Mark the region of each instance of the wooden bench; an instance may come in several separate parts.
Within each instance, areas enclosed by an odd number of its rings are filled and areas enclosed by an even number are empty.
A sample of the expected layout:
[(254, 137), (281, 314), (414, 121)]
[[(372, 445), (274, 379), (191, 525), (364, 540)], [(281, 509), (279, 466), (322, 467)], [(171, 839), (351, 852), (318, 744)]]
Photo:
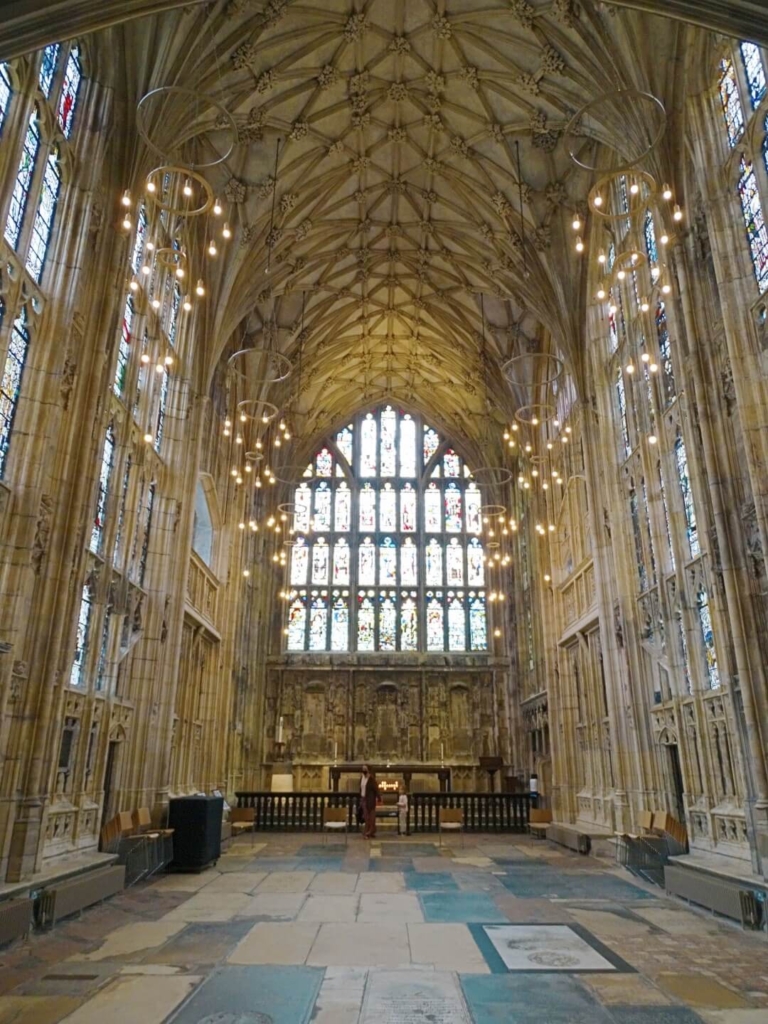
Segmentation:
[(228, 823), (231, 829), (231, 834), (234, 839), (244, 832), (250, 831), (252, 834), (252, 840), (255, 835), (255, 808), (251, 807), (234, 807), (230, 809)]
[(547, 809), (530, 808), (528, 828), (530, 834), (536, 838), (542, 840), (546, 838), (547, 830), (552, 821), (552, 811)]
[(464, 820), (463, 810), (458, 808), (439, 808), (439, 816), (438, 820), (440, 839), (439, 841), (442, 845), (442, 836), (444, 831), (462, 833), (462, 844), (463, 842)]

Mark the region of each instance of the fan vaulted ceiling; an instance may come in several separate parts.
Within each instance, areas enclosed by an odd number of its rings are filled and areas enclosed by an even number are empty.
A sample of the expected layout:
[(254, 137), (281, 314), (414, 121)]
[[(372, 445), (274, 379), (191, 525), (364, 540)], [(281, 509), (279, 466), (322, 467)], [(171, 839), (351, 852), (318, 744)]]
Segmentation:
[[(239, 139), (230, 158), (211, 173), (216, 189), (236, 210), (237, 234), (209, 304), (210, 373), (225, 347), (268, 338), (302, 367), (291, 378), (292, 397), (304, 419), (300, 432), (307, 437), (363, 404), (388, 399), (419, 407), (452, 432), (475, 439), (485, 412), (485, 378), (502, 418), (514, 401), (497, 368), (511, 355), (549, 343), (576, 361), (583, 328), (583, 281), (573, 254), (572, 211), (583, 204), (588, 182), (578, 177), (562, 142), (562, 130), (575, 111), (590, 99), (624, 85), (660, 91), (642, 65), (642, 54), (654, 53), (657, 69), (675, 45), (671, 23), (568, 0), (539, 3), (516, 0), (370, 0), (366, 3), (343, 0), (230, 0), (211, 9), (192, 8), (156, 19), (151, 42), (138, 47), (139, 26), (126, 30), (146, 64), (138, 78), (146, 88), (172, 83), (218, 96), (237, 121)], [(487, 359), (483, 359), (481, 304), (486, 314)], [(274, 166), (277, 139), (280, 145), (276, 177)]]

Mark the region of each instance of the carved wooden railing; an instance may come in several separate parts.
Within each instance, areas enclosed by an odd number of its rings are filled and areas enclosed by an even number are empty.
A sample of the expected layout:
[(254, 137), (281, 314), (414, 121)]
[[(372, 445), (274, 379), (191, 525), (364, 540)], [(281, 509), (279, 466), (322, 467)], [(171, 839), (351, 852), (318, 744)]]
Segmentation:
[[(464, 827), (466, 832), (523, 832), (527, 830), (530, 802), (529, 793), (414, 793), (409, 798), (409, 832), (438, 832), (439, 808), (460, 808), (464, 815)], [(255, 812), (254, 819), (256, 831), (323, 831), (323, 810), (327, 807), (346, 807), (349, 828), (357, 828), (356, 810), (359, 798), (357, 794), (322, 791), (283, 793), (240, 791), (236, 795), (239, 807), (253, 807)], [(396, 812), (396, 807), (387, 807), (387, 811)]]

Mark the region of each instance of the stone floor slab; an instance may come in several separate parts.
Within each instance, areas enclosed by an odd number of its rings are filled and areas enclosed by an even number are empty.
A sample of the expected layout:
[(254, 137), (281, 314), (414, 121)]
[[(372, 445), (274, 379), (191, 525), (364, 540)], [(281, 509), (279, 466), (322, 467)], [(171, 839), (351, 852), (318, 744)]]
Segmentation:
[(374, 924), (357, 923), (353, 924), (325, 924), (321, 926), (317, 937), (307, 959), (308, 964), (318, 966), (394, 967), (410, 964), (410, 956), (407, 930), (405, 924), (378, 923)]
[[(693, 1007), (704, 1007), (714, 1009), (725, 1009), (748, 1008), (750, 1003), (736, 992), (712, 979), (699, 974), (682, 974), (667, 972), (661, 972), (656, 979), (658, 984), (665, 990), (681, 1001)], [(768, 951), (765, 958), (768, 965)], [(768, 1019), (768, 1010), (766, 1010), (766, 1019)]]
[(291, 920), (295, 918), (307, 898), (305, 893), (265, 892), (257, 892), (256, 894), (244, 900), (240, 907), (239, 916), (244, 917), (269, 918), (277, 920)]
[(312, 1015), (312, 1024), (358, 1024), (368, 972), (365, 968), (328, 967), (326, 971)]
[(355, 891), (358, 879), (357, 873), (347, 872), (327, 872), (317, 874), (308, 888), (310, 893), (327, 894), (349, 894)]
[(423, 908), (425, 920), (430, 922), (449, 923), (466, 923), (470, 922), (489, 923), (506, 923), (508, 919), (498, 908), (492, 898), (488, 894), (480, 893), (459, 892), (455, 893), (421, 893), (419, 897)]
[(304, 963), (318, 932), (319, 925), (315, 923), (285, 922), (258, 922), (238, 944), (227, 959), (229, 963), (242, 965), (263, 964), (290, 965), (300, 965)]
[(562, 903), (555, 903), (542, 899), (524, 899), (513, 896), (503, 889), (502, 892), (494, 895), (494, 902), (512, 923), (550, 924), (567, 923), (574, 921), (568, 909)]
[(453, 877), (449, 872), (422, 872), (413, 870), (405, 872), (404, 877), (406, 888), (410, 890), (423, 892), (430, 891), (458, 891), (459, 886)]
[(211, 882), (205, 889), (205, 894), (224, 892), (230, 893), (235, 892), (250, 894), (261, 882), (265, 878), (267, 873), (263, 871), (236, 871), (222, 874)]
[(436, 855), (438, 847), (433, 843), (425, 843), (411, 842), (407, 840), (403, 840), (396, 842), (382, 842), (381, 846), (382, 856), (387, 857), (427, 857)]
[(107, 937), (98, 950), (85, 954), (79, 954), (71, 958), (71, 961), (94, 961), (118, 959), (155, 947), (161, 946), (185, 927), (184, 920), (162, 920), (154, 922), (134, 922), (117, 928)]
[(642, 938), (652, 934), (651, 927), (645, 922), (634, 918), (628, 914), (610, 911), (585, 909), (574, 907), (569, 907), (569, 912), (573, 918), (599, 938), (609, 941), (614, 939), (635, 938)]
[(461, 984), (475, 1024), (563, 1024), (614, 1024), (608, 1012), (572, 978), (565, 975), (540, 976), (520, 973), (516, 974), (461, 975)]
[(215, 971), (174, 1018), (174, 1024), (199, 1024), (209, 1018), (211, 1023), (218, 1021), (222, 1024), (235, 1024), (242, 1021), (258, 1024), (307, 1024), (320, 988), (323, 972), (306, 967), (270, 966), (226, 966)]
[(171, 873), (158, 879), (153, 884), (153, 892), (179, 891), (193, 893), (203, 889), (219, 877), (219, 872), (210, 869), (199, 873)]
[(692, 934), (718, 934), (724, 930), (724, 925), (716, 920), (695, 912), (684, 907), (667, 907), (643, 906), (635, 909), (635, 913), (654, 926), (674, 935), (686, 936)]
[(161, 921), (207, 922), (222, 922), (232, 920), (249, 900), (249, 896), (239, 893), (212, 893), (208, 895), (202, 892), (195, 895), (166, 914)]
[(422, 1021), (437, 1024), (472, 1024), (459, 984), (452, 974), (441, 972), (412, 971), (382, 971), (371, 974), (366, 991), (361, 1018), (361, 1024), (409, 1024)]
[(256, 894), (267, 893), (302, 893), (306, 891), (315, 876), (315, 871), (273, 871), (259, 884), (256, 890)]
[(248, 932), (252, 926), (252, 921), (234, 921), (223, 923), (199, 923), (186, 926), (183, 931), (160, 948), (153, 950), (143, 957), (142, 962), (147, 965), (172, 965), (178, 967), (213, 965), (219, 963)]
[(581, 976), (579, 980), (603, 1005), (662, 1006), (670, 1005), (671, 1001), (667, 995), (646, 979), (634, 974), (607, 974), (595, 973)]
[(74, 1011), (81, 1004), (82, 1000), (76, 997), (14, 996), (0, 996), (0, 1024), (57, 1024)]
[[(764, 1007), (759, 1009), (746, 1009), (714, 1010), (700, 1009), (698, 1013), (702, 1020), (708, 1024), (764, 1024), (768, 1017), (768, 1013)], [(4, 1023), (0, 1016), (0, 1024)]]
[(360, 874), (356, 889), (360, 893), (398, 893), (404, 891), (405, 887), (403, 873), (372, 873)]
[(701, 1019), (696, 1013), (685, 1007), (675, 1006), (653, 1007), (630, 1007), (612, 1006), (610, 1012), (615, 1024), (701, 1024)]
[(423, 922), (424, 918), (417, 895), (404, 893), (386, 894), (362, 893), (359, 898), (360, 902), (357, 921), (363, 923), (391, 922), (395, 924), (400, 923)]
[(115, 982), (64, 1018), (67, 1024), (115, 1024), (161, 1024), (192, 991), (201, 979), (197, 976), (187, 975), (183, 976), (120, 976)]
[(429, 965), (438, 970), (446, 970), (464, 973), (489, 973), (489, 967), (466, 925), (458, 924), (413, 923), (408, 925), (408, 930), (412, 961), (416, 965)]
[(568, 925), (519, 925), (492, 925), (484, 926), (485, 933), (508, 970), (513, 971), (562, 971), (571, 972), (589, 970), (612, 971), (616, 967)]
[(357, 894), (349, 895), (318, 895), (310, 892), (296, 919), (301, 922), (330, 923), (353, 922), (357, 919), (358, 906), (360, 898)]

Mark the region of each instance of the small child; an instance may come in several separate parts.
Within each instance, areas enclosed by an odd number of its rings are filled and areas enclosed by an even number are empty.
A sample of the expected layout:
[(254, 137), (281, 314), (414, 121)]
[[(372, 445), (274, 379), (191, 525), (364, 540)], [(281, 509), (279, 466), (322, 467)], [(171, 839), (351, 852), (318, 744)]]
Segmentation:
[(408, 823), (408, 797), (405, 791), (405, 787), (402, 783), (399, 788), (399, 793), (397, 805), (398, 807), (398, 834), (403, 835), (407, 835)]

